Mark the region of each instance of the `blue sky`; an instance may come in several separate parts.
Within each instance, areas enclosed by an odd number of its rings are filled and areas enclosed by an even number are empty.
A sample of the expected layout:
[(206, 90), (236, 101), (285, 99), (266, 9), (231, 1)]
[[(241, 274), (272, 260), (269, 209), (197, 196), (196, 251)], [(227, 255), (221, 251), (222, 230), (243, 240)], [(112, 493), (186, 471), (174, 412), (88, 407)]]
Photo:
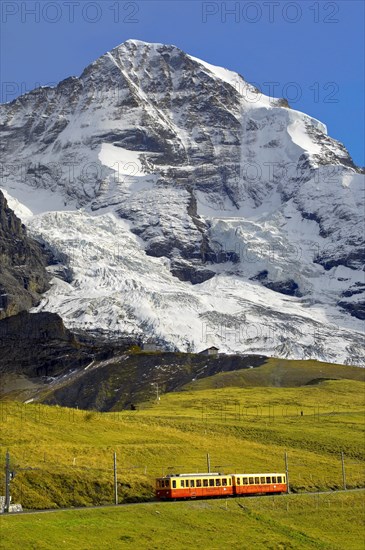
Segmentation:
[(10, 101), (20, 94), (37, 86), (51, 84), (71, 75), (79, 75), (91, 61), (129, 38), (174, 44), (192, 55), (239, 72), (247, 81), (255, 83), (264, 93), (287, 97), (292, 107), (304, 111), (327, 124), (329, 134), (344, 143), (357, 164), (364, 165), (364, 3), (360, 0), (314, 1), (217, 1), (139, 0), (133, 1), (105, 0), (96, 2), (79, 0), (1, 1), (1, 101)]

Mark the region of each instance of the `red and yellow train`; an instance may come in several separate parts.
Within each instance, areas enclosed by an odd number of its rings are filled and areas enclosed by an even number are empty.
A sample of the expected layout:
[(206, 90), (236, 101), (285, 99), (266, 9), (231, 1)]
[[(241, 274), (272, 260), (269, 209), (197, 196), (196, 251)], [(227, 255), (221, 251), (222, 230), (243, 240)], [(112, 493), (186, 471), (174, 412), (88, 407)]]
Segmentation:
[(232, 474), (210, 473), (200, 473), (190, 474), (172, 474), (156, 479), (156, 497), (161, 500), (182, 499), (234, 496), (277, 494), (286, 493), (288, 489), (287, 484), (286, 474), (280, 473)]

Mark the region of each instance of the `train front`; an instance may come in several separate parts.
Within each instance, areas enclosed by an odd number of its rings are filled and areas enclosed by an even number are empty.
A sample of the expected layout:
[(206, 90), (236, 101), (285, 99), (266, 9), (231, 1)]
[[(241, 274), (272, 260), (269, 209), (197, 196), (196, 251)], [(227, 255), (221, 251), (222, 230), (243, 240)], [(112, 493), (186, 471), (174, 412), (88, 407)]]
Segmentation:
[(157, 478), (156, 481), (156, 485), (155, 494), (157, 499), (161, 500), (170, 499), (172, 498), (171, 489), (171, 481), (168, 477), (165, 477), (161, 478)]

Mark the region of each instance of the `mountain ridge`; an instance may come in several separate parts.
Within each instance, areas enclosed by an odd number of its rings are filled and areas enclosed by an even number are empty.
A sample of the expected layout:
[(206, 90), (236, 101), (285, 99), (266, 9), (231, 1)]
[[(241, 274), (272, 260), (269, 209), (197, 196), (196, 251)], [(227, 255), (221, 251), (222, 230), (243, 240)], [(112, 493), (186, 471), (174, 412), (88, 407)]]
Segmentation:
[[(85, 330), (101, 328), (111, 335), (121, 333), (160, 339), (173, 349), (198, 350), (213, 343), (227, 352), (278, 354), (285, 357), (312, 358), (363, 365), (365, 353), (361, 337), (365, 307), (362, 265), (364, 260), (361, 212), (363, 177), (343, 145), (327, 136), (323, 123), (287, 107), (282, 101), (265, 97), (239, 75), (195, 59), (175, 47), (130, 40), (103, 55), (85, 69), (81, 76), (63, 80), (57, 87), (48, 90), (42, 99), (31, 93), (0, 108), (1, 130), (7, 167), (14, 163), (12, 144), (18, 143), (17, 159), (23, 173), (23, 182), (8, 169), (4, 186), (35, 237), (46, 239), (73, 274), (68, 282), (55, 279), (40, 308), (61, 313), (67, 327)], [(41, 199), (35, 209), (30, 195), (36, 192)]]

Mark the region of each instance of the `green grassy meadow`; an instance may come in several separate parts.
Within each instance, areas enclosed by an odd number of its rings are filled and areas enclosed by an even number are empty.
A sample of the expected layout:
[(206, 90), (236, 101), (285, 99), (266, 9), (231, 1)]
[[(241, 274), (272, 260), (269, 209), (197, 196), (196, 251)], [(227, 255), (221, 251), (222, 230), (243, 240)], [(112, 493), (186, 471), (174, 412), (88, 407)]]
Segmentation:
[[(10, 516), (2, 518), (1, 541), (8, 548), (16, 548), (8, 542), (16, 535), (25, 548), (51, 548), (55, 540), (66, 548), (182, 548), (198, 536), (201, 548), (360, 548), (364, 495), (362, 491), (328, 495), (315, 495), (319, 491), (343, 488), (341, 451), (345, 457), (347, 489), (365, 487), (365, 390), (363, 369), (315, 364), (308, 362), (298, 369), (295, 363), (271, 360), (262, 367), (216, 375), (210, 378), (193, 380), (179, 391), (161, 395), (161, 399), (142, 403), (136, 411), (117, 411), (106, 413), (7, 401), (0, 402), (0, 461), (4, 465), (6, 448), (10, 451), (12, 468), (17, 474), (11, 482), (12, 502), (21, 502), (25, 510), (113, 504), (113, 451), (117, 452), (119, 502), (149, 501), (153, 498), (155, 477), (168, 473), (206, 471), (206, 454), (210, 455), (212, 471), (236, 472), (285, 471), (284, 452), (288, 455), (290, 484), (293, 494), (311, 490), (314, 494), (273, 497), (175, 503), (148, 503), (127, 507), (45, 513), (34, 516)], [(168, 546), (162, 542), (172, 535)]]
[(24, 548), (32, 550), (50, 550), (56, 546), (70, 550), (103, 550), (107, 548), (146, 550), (160, 549), (179, 550), (189, 547), (213, 550), (236, 549), (295, 549), (362, 550), (364, 546), (364, 491), (347, 493), (272, 497), (167, 503), (151, 503), (117, 507), (4, 517), (0, 518), (0, 547), (9, 550)]

